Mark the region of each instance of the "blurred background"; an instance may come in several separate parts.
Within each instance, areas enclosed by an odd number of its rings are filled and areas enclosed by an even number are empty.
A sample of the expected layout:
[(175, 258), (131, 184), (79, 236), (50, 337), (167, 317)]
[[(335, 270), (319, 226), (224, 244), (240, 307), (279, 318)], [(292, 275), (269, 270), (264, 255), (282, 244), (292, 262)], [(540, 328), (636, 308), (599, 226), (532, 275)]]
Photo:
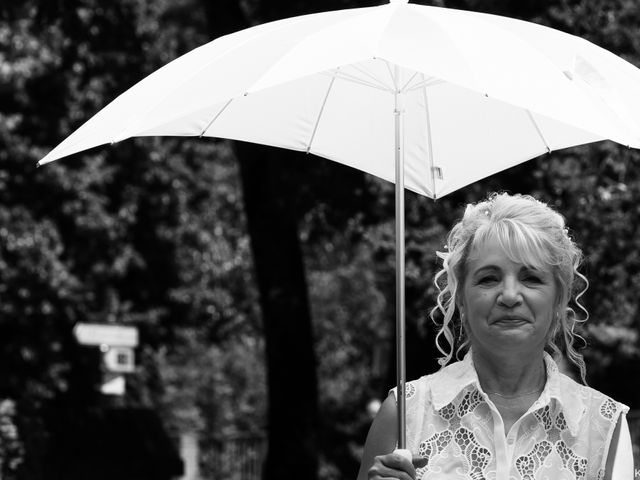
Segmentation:
[[(304, 13), (376, 5), (376, 1), (328, 0), (313, 3), (294, 0), (4, 0), (0, 9), (0, 475), (1, 479), (280, 480), (288, 478), (334, 480), (355, 478), (366, 433), (377, 407), (395, 382), (393, 185), (330, 161), (266, 147), (207, 139), (144, 138), (95, 149), (36, 169), (36, 162), (94, 113), (140, 79), (176, 57), (223, 34), (260, 23)], [(628, 405), (638, 467), (640, 437), (640, 294), (640, 154), (610, 142), (552, 153), (484, 180), (436, 202), (407, 192), (407, 266), (408, 378), (436, 371), (433, 325), (427, 316), (436, 299), (432, 279), (438, 268), (435, 253), (465, 204), (496, 190), (534, 194), (563, 213), (586, 258), (582, 271), (591, 282), (583, 301), (591, 315), (583, 330), (589, 384)], [(506, 15), (545, 24), (587, 38), (640, 66), (640, 5), (634, 0), (443, 0), (423, 3)]]

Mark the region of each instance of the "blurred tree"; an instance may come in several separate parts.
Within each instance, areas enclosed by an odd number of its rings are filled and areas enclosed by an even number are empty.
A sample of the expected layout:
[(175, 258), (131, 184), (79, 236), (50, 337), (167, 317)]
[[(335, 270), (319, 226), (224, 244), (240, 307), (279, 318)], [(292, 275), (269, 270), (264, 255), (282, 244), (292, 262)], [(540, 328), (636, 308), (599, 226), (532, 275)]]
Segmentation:
[[(317, 390), (316, 369), (305, 277), (298, 235), (295, 189), (296, 184), (289, 175), (283, 174), (287, 169), (280, 153), (268, 148), (240, 143), (235, 148), (240, 162), (244, 199), (260, 297), (265, 336), (268, 379), (268, 454), (265, 467), (265, 479), (303, 478), (317, 478)], [(224, 5), (205, 3), (211, 30), (215, 37), (250, 26), (251, 22), (238, 2), (226, 1)], [(291, 394), (293, 378), (295, 381), (295, 396)]]
[[(310, 180), (308, 161), (299, 161), (300, 153), (286, 152), (252, 144), (240, 143), (235, 148), (240, 163), (244, 197), (265, 329), (269, 393), (268, 422), (271, 427), (268, 432), (269, 451), (265, 468), (265, 478), (281, 479), (302, 477), (317, 478), (318, 449), (317, 376), (310, 311), (298, 227), (298, 221), (311, 200), (299, 186)], [(205, 3), (213, 35), (219, 36), (251, 25), (311, 11), (308, 4), (284, 2), (256, 2), (246, 9), (239, 2), (230, 1), (224, 5)], [(353, 192), (354, 181), (361, 182), (362, 176), (346, 175), (342, 180), (331, 184), (331, 188), (340, 192)], [(291, 381), (296, 383), (295, 398), (290, 395)], [(318, 197), (311, 197), (314, 204)], [(345, 209), (349, 203), (339, 206)]]
[[(162, 382), (155, 352), (166, 344), (170, 352), (189, 344), (190, 330), (205, 344), (256, 331), (248, 242), (242, 219), (235, 163), (224, 144), (150, 140), (127, 141), (116, 149), (101, 149), (36, 170), (35, 163), (52, 146), (121, 91), (169, 59), (204, 41), (198, 32), (197, 16), (191, 16), (188, 2), (120, 1), (104, 5), (89, 1), (57, 3), (33, 1), (2, 4), (0, 34), (3, 56), (0, 122), (0, 272), (2, 349), (2, 396), (17, 399), (17, 418), (27, 454), (21, 469), (22, 478), (38, 479), (44, 477), (43, 460), (49, 438), (46, 410), (83, 408), (101, 401), (96, 390), (100, 379), (97, 353), (76, 347), (71, 328), (78, 321), (114, 322), (137, 325), (141, 330), (140, 374), (131, 379), (127, 403), (175, 405), (163, 390), (172, 384)], [(159, 28), (161, 18), (173, 28)], [(182, 410), (198, 407), (182, 402)]]
[(15, 402), (11, 400), (2, 400), (0, 403), (0, 477), (8, 479), (16, 478), (15, 475), (23, 460), (23, 445), (17, 428), (15, 419), (16, 415)]

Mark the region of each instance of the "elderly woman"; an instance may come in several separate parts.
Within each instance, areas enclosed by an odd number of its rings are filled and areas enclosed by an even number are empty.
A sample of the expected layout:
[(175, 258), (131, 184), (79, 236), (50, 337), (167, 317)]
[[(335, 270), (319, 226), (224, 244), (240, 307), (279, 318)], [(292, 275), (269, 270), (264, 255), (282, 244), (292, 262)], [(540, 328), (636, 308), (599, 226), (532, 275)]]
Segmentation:
[[(577, 270), (582, 253), (569, 236), (561, 215), (530, 196), (494, 194), (485, 201), (468, 206), (461, 221), (450, 232), (445, 252), (438, 252), (444, 266), (435, 278), (440, 292), (432, 318), (439, 314), (442, 320), (436, 343), (442, 354), (440, 371), (407, 384), (407, 446), (413, 457), (413, 462), (394, 452), (397, 443), (395, 389), (385, 401), (370, 428), (358, 479), (563, 479), (633, 479), (633, 463), (630, 436), (625, 415), (629, 408), (585, 385), (585, 362), (574, 346), (576, 323), (586, 320), (586, 312), (578, 301), (588, 282)], [(560, 372), (556, 360), (565, 359), (580, 373), (581, 384)], [(456, 357), (465, 352), (463, 360), (451, 363), (456, 348)], [(580, 320), (571, 305), (583, 312)]]

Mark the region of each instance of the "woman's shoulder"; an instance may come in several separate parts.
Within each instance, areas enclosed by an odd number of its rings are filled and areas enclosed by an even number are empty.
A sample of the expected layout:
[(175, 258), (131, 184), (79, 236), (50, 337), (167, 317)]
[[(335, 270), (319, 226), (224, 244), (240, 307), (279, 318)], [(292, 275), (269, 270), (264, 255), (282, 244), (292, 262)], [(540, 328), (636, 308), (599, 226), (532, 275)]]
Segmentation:
[(597, 389), (587, 385), (582, 384), (564, 373), (559, 373), (560, 390), (567, 396), (572, 397), (578, 397), (586, 409), (610, 419), (616, 417), (618, 412), (628, 413), (629, 407)]
[(447, 365), (437, 371), (422, 376), (406, 383), (406, 398), (420, 398), (421, 401), (430, 400), (435, 394), (435, 398), (453, 397), (463, 388), (473, 381), (473, 372), (469, 372), (469, 367), (462, 361), (458, 361)]
[[(431, 385), (438, 372), (434, 372), (436, 373), (427, 374), (417, 378), (411, 380), (406, 382), (405, 387), (405, 398), (408, 400), (414, 398), (419, 395), (422, 396), (430, 392)], [(397, 386), (390, 389), (388, 393), (393, 393), (397, 398)]]
[[(415, 397), (419, 393), (423, 394), (429, 391), (429, 386), (431, 382), (431, 378), (434, 374), (428, 374), (412, 380), (408, 381), (405, 386), (406, 390), (406, 398), (409, 399)], [(394, 388), (393, 390), (394, 392), (398, 389)]]
[(426, 374), (407, 383), (415, 386), (424, 385), (426, 386), (435, 383), (440, 383), (450, 381), (457, 381), (467, 376), (470, 371), (469, 366), (463, 361), (457, 361), (446, 365), (433, 373)]

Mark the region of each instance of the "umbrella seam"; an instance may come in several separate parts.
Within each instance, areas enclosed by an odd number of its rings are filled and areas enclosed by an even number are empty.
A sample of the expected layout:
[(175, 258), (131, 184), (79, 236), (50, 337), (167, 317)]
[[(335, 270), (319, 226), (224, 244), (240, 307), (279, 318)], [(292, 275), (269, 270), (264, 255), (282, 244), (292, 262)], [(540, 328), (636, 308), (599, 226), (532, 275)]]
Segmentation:
[(419, 73), (418, 71), (414, 71), (414, 73), (405, 84), (401, 87), (400, 91), (405, 92), (405, 94), (408, 90), (407, 89), (413, 80)]
[(394, 91), (398, 91), (398, 83), (397, 79), (394, 74), (388, 61), (384, 59), (382, 59), (382, 60), (387, 68), (388, 71), (391, 78), (391, 80), (394, 86)]

